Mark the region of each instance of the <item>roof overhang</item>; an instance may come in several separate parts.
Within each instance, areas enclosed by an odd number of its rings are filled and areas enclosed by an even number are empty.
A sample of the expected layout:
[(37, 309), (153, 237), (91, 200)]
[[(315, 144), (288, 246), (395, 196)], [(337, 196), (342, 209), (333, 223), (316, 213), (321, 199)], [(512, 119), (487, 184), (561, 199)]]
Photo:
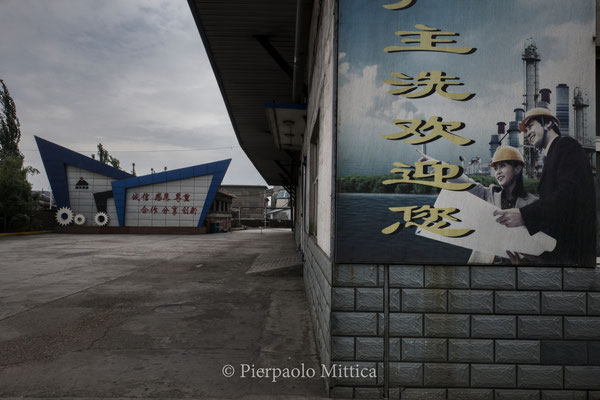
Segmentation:
[(285, 104), (267, 103), (265, 105), (268, 124), (277, 148), (280, 150), (297, 151), (301, 151), (306, 127), (306, 105), (290, 104)]
[[(270, 128), (265, 107), (266, 103), (292, 104), (292, 99), (296, 17), (296, 0), (270, 0), (255, 2), (244, 0), (187, 0), (200, 33), (240, 145), (266, 182), (271, 185), (293, 185), (298, 160), (295, 153), (285, 146), (283, 138)], [(273, 128), (278, 132), (283, 121), (300, 121), (297, 116), (279, 120), (275, 115)]]

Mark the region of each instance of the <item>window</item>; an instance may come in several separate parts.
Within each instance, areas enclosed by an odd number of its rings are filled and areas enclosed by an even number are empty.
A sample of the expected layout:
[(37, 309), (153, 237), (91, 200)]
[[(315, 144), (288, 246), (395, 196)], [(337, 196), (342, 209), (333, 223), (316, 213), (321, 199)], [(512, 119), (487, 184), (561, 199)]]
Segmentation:
[(319, 158), (319, 127), (318, 116), (313, 131), (310, 142), (309, 161), (309, 234), (317, 237), (318, 213), (318, 180)]

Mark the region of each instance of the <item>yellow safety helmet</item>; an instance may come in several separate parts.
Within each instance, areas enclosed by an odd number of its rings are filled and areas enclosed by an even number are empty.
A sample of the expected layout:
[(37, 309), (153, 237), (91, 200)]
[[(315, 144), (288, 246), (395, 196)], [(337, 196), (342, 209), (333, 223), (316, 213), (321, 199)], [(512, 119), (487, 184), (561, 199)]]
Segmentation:
[(556, 124), (557, 130), (559, 127), (559, 121), (557, 117), (548, 109), (543, 107), (537, 107), (528, 111), (525, 115), (524, 119), (520, 122), (519, 127), (522, 132), (526, 132), (526, 126), (528, 122), (531, 118), (538, 117), (544, 117), (544, 118), (548, 117), (553, 120)]
[(494, 153), (492, 161), (489, 166), (493, 167), (495, 163), (503, 161), (515, 161), (519, 162), (524, 165), (525, 163), (523, 157), (519, 151), (515, 148), (510, 146), (499, 146)]

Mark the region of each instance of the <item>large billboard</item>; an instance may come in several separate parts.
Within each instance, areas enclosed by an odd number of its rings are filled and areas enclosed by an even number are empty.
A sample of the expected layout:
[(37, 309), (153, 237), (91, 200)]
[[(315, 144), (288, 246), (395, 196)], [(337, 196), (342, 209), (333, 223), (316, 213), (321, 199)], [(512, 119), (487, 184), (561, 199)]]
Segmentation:
[(591, 266), (595, 263), (595, 203), (592, 172), (595, 168), (595, 44), (595, 1), (523, 0), (417, 0), (387, 1), (339, 0), (338, 53), (336, 246), (335, 259), (338, 263), (443, 264), (450, 265), (506, 263), (536, 265), (553, 264)]

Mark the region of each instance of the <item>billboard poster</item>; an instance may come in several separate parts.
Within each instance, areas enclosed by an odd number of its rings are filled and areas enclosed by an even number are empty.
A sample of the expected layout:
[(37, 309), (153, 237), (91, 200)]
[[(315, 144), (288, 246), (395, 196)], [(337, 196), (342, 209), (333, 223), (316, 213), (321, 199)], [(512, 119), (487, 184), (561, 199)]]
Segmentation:
[(595, 265), (595, 200), (593, 178), (595, 170), (595, 1), (523, 0), (421, 0), (384, 1), (339, 0), (337, 85), (336, 240), (335, 262), (450, 265), (481, 264), (568, 265), (591, 266)]

